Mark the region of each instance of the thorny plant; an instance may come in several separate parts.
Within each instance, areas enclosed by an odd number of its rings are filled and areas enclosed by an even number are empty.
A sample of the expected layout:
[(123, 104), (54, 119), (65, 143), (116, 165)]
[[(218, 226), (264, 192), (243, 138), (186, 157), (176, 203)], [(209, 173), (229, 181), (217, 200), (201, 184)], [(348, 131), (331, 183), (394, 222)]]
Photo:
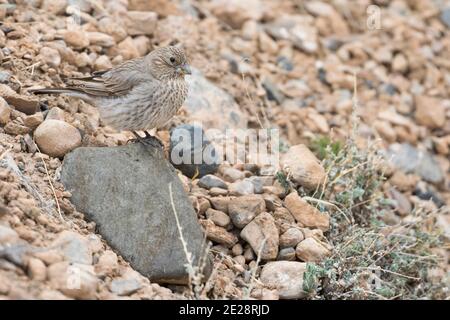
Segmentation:
[(442, 237), (433, 223), (437, 212), (416, 207), (408, 218), (395, 225), (389, 225), (383, 220), (384, 215), (394, 214), (393, 201), (385, 197), (382, 191), (384, 180), (382, 157), (376, 153), (376, 144), (371, 144), (367, 150), (361, 151), (351, 140), (342, 148), (330, 141), (326, 144), (322, 138), (312, 144), (319, 147), (318, 154), (323, 156), (323, 163), (328, 175), (327, 182), (311, 196), (315, 199), (319, 210), (331, 209), (323, 203), (331, 203), (337, 214), (330, 213), (330, 231), (327, 238), (334, 246), (333, 255), (318, 264), (309, 263), (304, 276), (304, 290), (309, 293), (310, 298), (323, 299), (392, 299), (445, 298), (448, 289), (444, 283), (436, 283), (430, 279), (429, 272), (438, 266), (439, 258), (433, 252), (433, 248), (442, 247)]

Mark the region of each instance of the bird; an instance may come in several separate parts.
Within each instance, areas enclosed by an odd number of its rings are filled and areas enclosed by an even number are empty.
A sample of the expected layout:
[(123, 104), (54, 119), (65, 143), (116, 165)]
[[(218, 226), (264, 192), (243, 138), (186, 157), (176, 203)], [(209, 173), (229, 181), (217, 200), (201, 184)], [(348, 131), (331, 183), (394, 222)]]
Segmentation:
[[(65, 86), (30, 90), (32, 94), (62, 94), (81, 99), (97, 108), (103, 123), (121, 131), (130, 131), (136, 136), (136, 140), (148, 145), (163, 147), (161, 141), (150, 134), (148, 130), (159, 128), (169, 121), (182, 106), (188, 95), (188, 86), (184, 76), (192, 74), (185, 52), (181, 44), (158, 47), (145, 56), (126, 61), (108, 70), (92, 72), (91, 76), (71, 78), (67, 79)], [(141, 137), (137, 131), (144, 131), (146, 137)]]

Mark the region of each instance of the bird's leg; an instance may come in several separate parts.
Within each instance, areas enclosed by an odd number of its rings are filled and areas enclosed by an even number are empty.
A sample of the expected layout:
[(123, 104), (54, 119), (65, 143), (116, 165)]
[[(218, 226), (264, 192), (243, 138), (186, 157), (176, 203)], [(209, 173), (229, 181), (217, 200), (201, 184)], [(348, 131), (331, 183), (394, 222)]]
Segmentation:
[(136, 138), (129, 141), (136, 143), (136, 142), (141, 143), (146, 146), (149, 146), (162, 149), (164, 146), (162, 142), (157, 138), (146, 131), (144, 131), (145, 135), (144, 137), (140, 136), (136, 131), (132, 131), (133, 134)]
[(161, 140), (157, 138), (157, 137), (150, 134), (149, 131), (144, 131), (145, 135), (144, 140), (144, 144), (146, 144), (150, 145), (154, 147), (160, 148), (164, 148), (164, 145)]

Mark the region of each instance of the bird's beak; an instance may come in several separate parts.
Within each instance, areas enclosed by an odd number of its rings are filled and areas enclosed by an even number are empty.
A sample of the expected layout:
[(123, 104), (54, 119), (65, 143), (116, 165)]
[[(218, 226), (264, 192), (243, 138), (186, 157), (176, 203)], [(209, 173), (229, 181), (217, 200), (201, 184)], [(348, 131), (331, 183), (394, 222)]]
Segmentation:
[(185, 63), (180, 66), (180, 70), (183, 74), (187, 75), (191, 75), (192, 73), (191, 68), (189, 64)]

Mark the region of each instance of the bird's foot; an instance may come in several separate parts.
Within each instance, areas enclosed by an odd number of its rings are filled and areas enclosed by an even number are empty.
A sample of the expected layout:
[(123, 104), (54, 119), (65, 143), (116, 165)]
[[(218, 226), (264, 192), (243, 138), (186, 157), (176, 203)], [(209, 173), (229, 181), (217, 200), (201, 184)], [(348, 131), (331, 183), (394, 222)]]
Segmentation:
[(134, 139), (129, 140), (129, 142), (134, 143), (141, 143), (146, 146), (154, 147), (155, 148), (162, 149), (164, 148), (164, 144), (156, 137), (150, 134), (149, 132), (145, 131), (145, 135), (144, 137), (140, 136), (137, 132), (134, 131), (133, 134), (134, 134), (136, 138)]

